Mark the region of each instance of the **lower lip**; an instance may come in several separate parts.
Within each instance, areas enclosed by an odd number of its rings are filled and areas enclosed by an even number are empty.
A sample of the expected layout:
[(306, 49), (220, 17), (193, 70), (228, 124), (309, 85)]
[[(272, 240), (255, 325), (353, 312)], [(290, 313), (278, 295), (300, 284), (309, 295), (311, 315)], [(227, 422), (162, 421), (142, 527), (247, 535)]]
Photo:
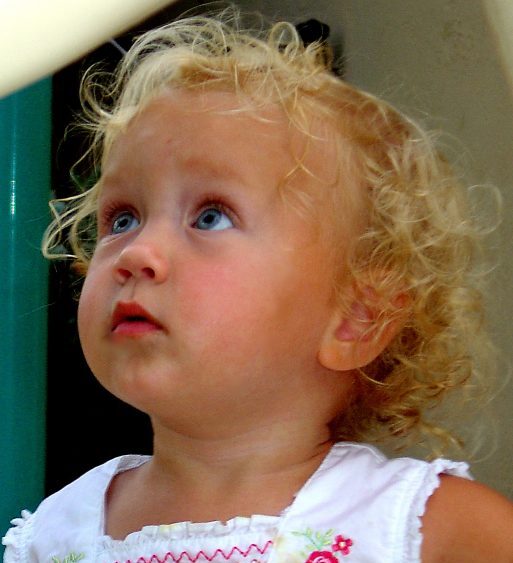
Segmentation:
[(161, 330), (158, 326), (150, 322), (144, 321), (134, 321), (130, 322), (122, 322), (117, 325), (112, 331), (114, 335), (133, 337), (138, 337), (157, 332)]

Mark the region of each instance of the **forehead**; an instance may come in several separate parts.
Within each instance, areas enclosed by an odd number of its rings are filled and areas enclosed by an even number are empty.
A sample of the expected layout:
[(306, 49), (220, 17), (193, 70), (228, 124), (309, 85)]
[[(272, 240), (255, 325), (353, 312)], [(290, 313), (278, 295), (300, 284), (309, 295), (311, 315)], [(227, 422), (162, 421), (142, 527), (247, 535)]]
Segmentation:
[(198, 91), (175, 88), (169, 88), (152, 101), (131, 120), (123, 132), (116, 137), (104, 160), (103, 175), (116, 174), (129, 162), (132, 168), (140, 166), (157, 171), (170, 155), (176, 155), (175, 166), (213, 177), (253, 178), (256, 183), (284, 187), (291, 196), (307, 194), (313, 207), (324, 208), (331, 192), (337, 190), (343, 199), (345, 222), (349, 221), (355, 206), (356, 185), (353, 176), (340, 152), (350, 152), (348, 142), (341, 142), (331, 124), (306, 113), (306, 129), (300, 130), (278, 103), (259, 106), (228, 91)]
[(174, 159), (174, 165), (196, 171), (204, 170), (214, 175), (245, 173), (249, 175), (262, 173), (262, 160), (266, 161), (266, 173), (282, 174), (292, 167), (294, 161), (291, 148), (292, 141), (287, 120), (277, 106), (255, 110), (242, 109), (235, 95), (225, 92), (194, 92), (176, 89), (170, 89), (153, 100), (138, 113), (119, 134), (114, 135), (114, 141), (104, 154), (103, 167), (103, 176), (119, 170), (128, 162), (134, 167), (139, 165), (149, 169), (158, 169), (161, 163)]

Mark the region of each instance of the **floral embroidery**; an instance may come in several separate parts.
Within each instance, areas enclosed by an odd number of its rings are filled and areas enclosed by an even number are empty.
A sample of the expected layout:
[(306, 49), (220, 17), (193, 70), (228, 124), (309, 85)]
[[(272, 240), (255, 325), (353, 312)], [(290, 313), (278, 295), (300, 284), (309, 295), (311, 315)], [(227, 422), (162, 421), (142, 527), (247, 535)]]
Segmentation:
[(352, 539), (346, 538), (341, 535), (337, 535), (333, 544), (332, 547), (333, 552), (340, 551), (343, 556), (348, 555), (353, 544)]
[(329, 551), (313, 551), (307, 559), (306, 563), (338, 563), (338, 559)]
[(52, 563), (75, 563), (80, 561), (84, 559), (85, 555), (83, 553), (77, 554), (73, 552), (72, 552), (63, 559), (61, 560), (60, 558), (56, 557), (52, 557)]
[(308, 527), (304, 532), (292, 532), (294, 536), (303, 537), (306, 541), (305, 549), (301, 554), (305, 559), (305, 563), (339, 563), (339, 555), (344, 557), (350, 554), (353, 543), (351, 539), (339, 534), (335, 535), (334, 530), (330, 529), (324, 533), (320, 532), (315, 532)]

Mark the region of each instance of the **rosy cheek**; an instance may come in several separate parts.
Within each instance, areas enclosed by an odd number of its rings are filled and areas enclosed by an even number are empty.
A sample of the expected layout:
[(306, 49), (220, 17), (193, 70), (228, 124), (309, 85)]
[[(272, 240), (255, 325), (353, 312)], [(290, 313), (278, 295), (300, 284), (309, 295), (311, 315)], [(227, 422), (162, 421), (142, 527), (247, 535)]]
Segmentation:
[(179, 291), (177, 301), (188, 321), (194, 324), (214, 323), (219, 326), (229, 319), (234, 319), (234, 315), (241, 314), (251, 300), (247, 299), (252, 292), (248, 285), (247, 280), (233, 267), (224, 267), (218, 266), (213, 268), (198, 268), (196, 272), (191, 266), (187, 270), (187, 275), (177, 282), (176, 287)]
[(98, 327), (99, 302), (101, 294), (101, 283), (95, 283), (95, 276), (93, 272), (90, 272), (85, 280), (79, 300), (78, 313), (78, 327), (81, 340), (83, 340), (89, 331), (93, 329), (95, 322)]

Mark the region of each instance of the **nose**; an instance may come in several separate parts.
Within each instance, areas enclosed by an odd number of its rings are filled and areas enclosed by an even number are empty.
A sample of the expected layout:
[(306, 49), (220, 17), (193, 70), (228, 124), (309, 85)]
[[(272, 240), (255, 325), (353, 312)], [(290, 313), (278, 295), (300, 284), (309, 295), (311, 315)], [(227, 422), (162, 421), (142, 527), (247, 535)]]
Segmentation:
[(156, 283), (161, 283), (166, 280), (169, 274), (169, 262), (157, 244), (151, 244), (136, 240), (124, 247), (115, 261), (113, 274), (116, 281), (121, 284), (126, 283), (129, 279), (134, 278), (138, 280), (150, 280)]

